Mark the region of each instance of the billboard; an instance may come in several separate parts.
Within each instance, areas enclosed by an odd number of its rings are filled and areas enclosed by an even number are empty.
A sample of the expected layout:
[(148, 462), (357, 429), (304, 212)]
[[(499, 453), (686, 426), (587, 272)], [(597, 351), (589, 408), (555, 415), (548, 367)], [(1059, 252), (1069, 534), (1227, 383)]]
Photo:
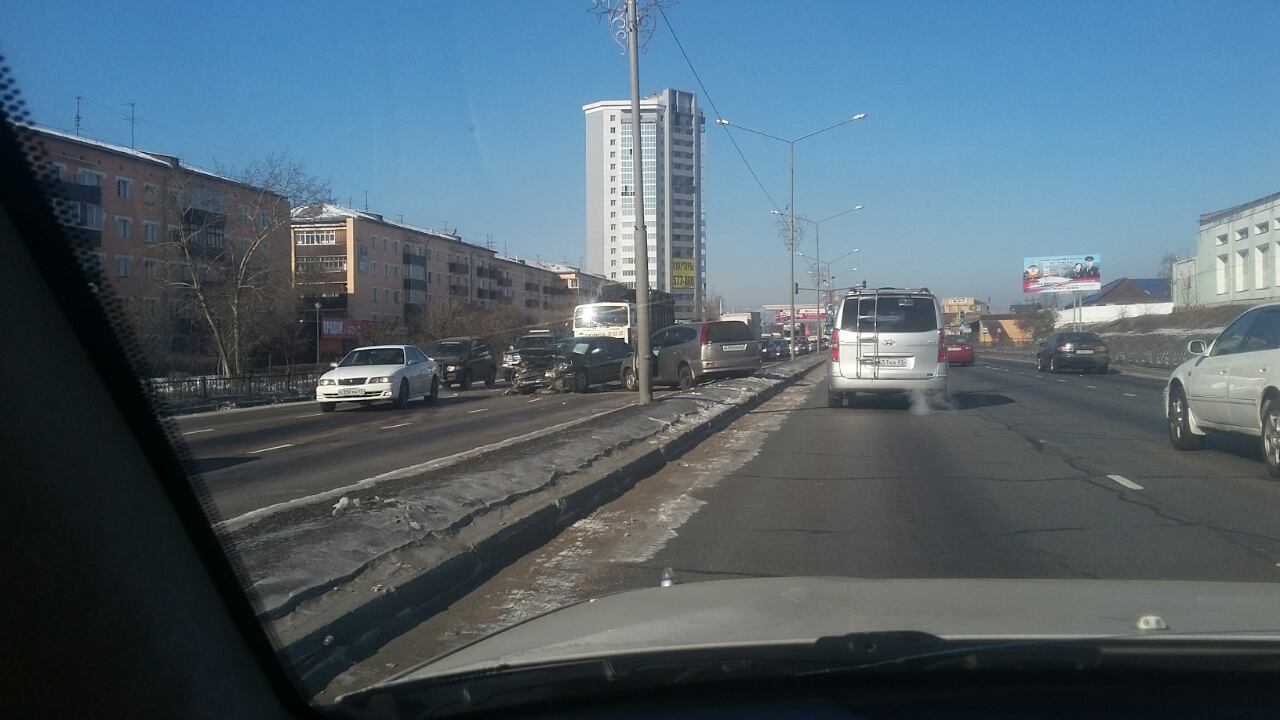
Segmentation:
[(1091, 254), (1026, 257), (1023, 263), (1023, 293), (1047, 293), (1084, 291), (1089, 292), (1100, 290), (1102, 285), (1100, 268), (1101, 256), (1095, 253)]
[(695, 289), (696, 285), (696, 277), (695, 260), (692, 258), (671, 258), (671, 286), (673, 290), (688, 289)]

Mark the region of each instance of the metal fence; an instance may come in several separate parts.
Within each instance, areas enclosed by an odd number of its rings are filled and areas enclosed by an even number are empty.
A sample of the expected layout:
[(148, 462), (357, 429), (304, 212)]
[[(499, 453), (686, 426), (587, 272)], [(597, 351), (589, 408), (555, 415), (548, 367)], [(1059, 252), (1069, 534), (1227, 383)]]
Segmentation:
[(276, 402), (291, 399), (314, 396), (316, 384), (322, 372), (316, 371), (308, 371), (285, 374), (269, 374), (223, 377), (212, 375), (176, 379), (172, 378), (147, 379), (146, 384), (153, 396), (177, 411), (190, 405), (213, 404), (221, 406), (256, 401)]

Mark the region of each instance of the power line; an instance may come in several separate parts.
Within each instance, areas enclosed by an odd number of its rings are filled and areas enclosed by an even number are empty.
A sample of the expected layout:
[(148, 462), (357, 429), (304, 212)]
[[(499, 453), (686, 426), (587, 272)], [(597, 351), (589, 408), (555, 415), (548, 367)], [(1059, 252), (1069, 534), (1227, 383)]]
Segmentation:
[[(664, 22), (693, 75), (698, 85), (717, 118), (723, 117), (714, 102), (693, 65), (689, 57), (660, 4), (656, 6), (664, 21)], [(765, 187), (747, 159), (727, 126), (721, 126), (724, 130), (731, 143), (756, 183), (769, 201), (773, 209), (780, 211), (779, 207)]]

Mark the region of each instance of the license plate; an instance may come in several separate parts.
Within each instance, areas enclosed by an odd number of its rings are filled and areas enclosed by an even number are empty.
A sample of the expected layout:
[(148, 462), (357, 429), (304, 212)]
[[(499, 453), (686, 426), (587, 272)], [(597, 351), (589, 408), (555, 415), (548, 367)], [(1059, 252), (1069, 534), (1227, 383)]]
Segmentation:
[(867, 364), (878, 365), (882, 367), (906, 367), (907, 363), (907, 358), (874, 358), (863, 361)]
[(1090, 349), (1082, 349), (1075, 351), (1080, 355), (1090, 355), (1094, 354), (1094, 350)]
[(341, 396), (358, 396), (363, 395), (363, 389), (359, 388), (341, 388)]
[(731, 345), (728, 344), (720, 346), (722, 350), (727, 352), (742, 351), (746, 349), (746, 344), (733, 344)]

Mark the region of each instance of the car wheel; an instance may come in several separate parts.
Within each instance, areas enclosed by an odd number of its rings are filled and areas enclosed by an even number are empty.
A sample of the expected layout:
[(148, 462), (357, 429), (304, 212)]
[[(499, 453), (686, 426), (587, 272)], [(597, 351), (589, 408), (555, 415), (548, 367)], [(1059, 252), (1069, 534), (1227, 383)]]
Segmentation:
[(638, 382), (634, 370), (630, 368), (624, 368), (621, 375), (622, 384), (625, 390), (630, 391), (638, 391)]
[(588, 388), (588, 377), (585, 369), (580, 368), (573, 375), (571, 387), (571, 391), (575, 393), (585, 393)]
[(680, 390), (688, 390), (694, 387), (695, 379), (691, 368), (688, 364), (683, 364), (679, 367), (678, 374), (678, 386)]
[(466, 369), (461, 375), (458, 386), (460, 390), (469, 390), (472, 383), (472, 374), (470, 369)]
[(321, 402), (319, 404), (321, 412), (333, 412), (336, 408), (336, 403), (332, 402)]
[(496, 385), (497, 373), (496, 367), (491, 368), (489, 373), (485, 380), (486, 387), (491, 388)]
[(1269, 475), (1273, 478), (1280, 478), (1280, 403), (1273, 399), (1266, 403), (1262, 412), (1262, 442), (1265, 461)]
[(834, 393), (828, 392), (827, 405), (830, 408), (838, 408), (843, 406), (844, 402), (844, 397), (838, 393)]
[(1192, 434), (1189, 424), (1189, 408), (1184, 391), (1179, 387), (1171, 389), (1168, 410), (1168, 428), (1171, 444), (1174, 449), (1182, 451), (1200, 449), (1203, 443), (1203, 437)]
[(437, 378), (433, 377), (431, 381), (430, 391), (424, 398), (424, 405), (433, 405), (439, 402), (439, 383)]
[(393, 400), (393, 406), (398, 409), (404, 408), (408, 402), (409, 398), (409, 385), (407, 379), (402, 379), (398, 389), (398, 394)]

